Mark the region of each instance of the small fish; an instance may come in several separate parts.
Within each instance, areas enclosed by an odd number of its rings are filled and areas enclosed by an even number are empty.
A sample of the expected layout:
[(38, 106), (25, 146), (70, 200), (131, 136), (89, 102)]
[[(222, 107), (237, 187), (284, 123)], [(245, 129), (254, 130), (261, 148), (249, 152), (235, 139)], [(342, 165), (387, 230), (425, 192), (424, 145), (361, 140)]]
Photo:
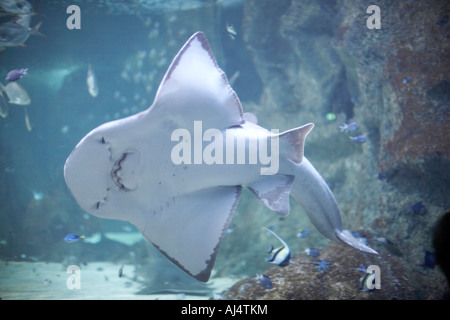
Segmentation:
[(387, 175), (385, 173), (381, 172), (379, 173), (378, 173), (374, 176), (378, 179), (381, 180), (385, 180), (387, 179)]
[(17, 24), (17, 21), (10, 21), (0, 24), (0, 51), (4, 50), (7, 47), (24, 46), (24, 43), (29, 39), (30, 35), (34, 35), (45, 36), (38, 32), (39, 27), (41, 26), (42, 22), (38, 23), (33, 29), (27, 26), (22, 22)]
[(64, 241), (65, 241), (69, 243), (77, 242), (78, 241), (86, 237), (84, 235), (80, 235), (72, 233), (68, 233), (64, 239)]
[(235, 39), (237, 35), (237, 32), (235, 28), (232, 24), (228, 24), (227, 22), (226, 26), (226, 30), (229, 36), (232, 40), (236, 40)]
[[(359, 290), (363, 292), (367, 292), (374, 291), (375, 289), (374, 284), (375, 286), (375, 277), (371, 277), (373, 273), (367, 272), (366, 271), (365, 275), (360, 278), (360, 285)], [(369, 283), (372, 282), (370, 286), (370, 289), (369, 287)]]
[(436, 256), (434, 253), (427, 251), (425, 252), (424, 263), (423, 262), (422, 266), (425, 267), (433, 269), (436, 265)]
[(28, 68), (24, 68), (26, 69), (16, 69), (9, 71), (5, 79), (7, 81), (15, 81), (20, 79), (25, 75), (27, 74)]
[(282, 242), (283, 246), (279, 247), (280, 248), (274, 249), (272, 246), (271, 249), (268, 253), (272, 253), (271, 257), (267, 259), (268, 262), (276, 264), (283, 267), (288, 265), (290, 262), (290, 254), (291, 256), (290, 250), (288, 246), (277, 234), (270, 230), (266, 228), (263, 229), (265, 229), (276, 237)]
[(351, 132), (355, 131), (359, 129), (359, 124), (355, 122), (351, 122), (347, 124), (345, 122), (343, 125), (339, 126), (340, 132)]
[(381, 243), (386, 243), (390, 242), (389, 240), (384, 237), (378, 237), (373, 239)]
[(422, 201), (420, 201), (414, 204), (410, 205), (409, 209), (410, 209), (412, 213), (420, 215), (424, 215), (427, 213), (427, 209), (424, 205)]
[(356, 143), (361, 144), (367, 141), (367, 137), (364, 135), (360, 135), (356, 136), (351, 136), (349, 137), (351, 141), (352, 141)]
[(267, 276), (263, 274), (257, 274), (256, 279), (257, 283), (265, 289), (269, 289), (273, 288), (273, 284), (270, 278), (270, 277)]
[(25, 121), (26, 127), (29, 133), (30, 132), (33, 130), (33, 129), (31, 125), (31, 124), (28, 114), (26, 106), (24, 109), (25, 115)]
[(118, 274), (119, 278), (121, 278), (123, 274), (123, 271), (124, 265), (123, 263), (119, 269)]
[(30, 15), (34, 14), (33, 7), (28, 1), (24, 0), (3, 0), (1, 1), (0, 2), (0, 16), (4, 16), (8, 15), (12, 16), (21, 15)]
[(298, 233), (297, 236), (299, 238), (308, 238), (310, 235), (310, 231), (311, 230), (307, 229), (305, 230), (304, 230)]
[(402, 257), (403, 255), (402, 251), (390, 240), (384, 237), (377, 237), (373, 239), (378, 242), (381, 245), (387, 250), (391, 253), (397, 256)]
[(24, 15), (17, 16), (17, 17), (14, 22), (20, 25), (21, 25), (26, 28), (29, 28), (31, 20), (32, 14), (22, 14)]
[(409, 76), (405, 77), (403, 80), (403, 84), (407, 84), (413, 79)]
[(312, 248), (307, 248), (303, 251), (309, 256), (316, 257), (320, 256), (320, 251), (318, 249)]
[(9, 100), (8, 102), (12, 104), (23, 105), (28, 105), (32, 102), (28, 94), (24, 88), (20, 86), (17, 82), (10, 82), (5, 86), (4, 87), (1, 83), (0, 85), (0, 89), (6, 92), (6, 96), (7, 95)]
[(93, 71), (91, 64), (89, 62), (88, 66), (87, 81), (88, 90), (90, 94), (92, 97), (96, 97), (97, 96), (99, 91), (96, 79), (96, 77)]

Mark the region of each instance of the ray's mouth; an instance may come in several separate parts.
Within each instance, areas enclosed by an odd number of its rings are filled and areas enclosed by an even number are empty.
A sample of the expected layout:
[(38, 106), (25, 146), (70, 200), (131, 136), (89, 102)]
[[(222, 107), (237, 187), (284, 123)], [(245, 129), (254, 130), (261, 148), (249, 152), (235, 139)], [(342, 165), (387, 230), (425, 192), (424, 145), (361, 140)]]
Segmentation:
[(136, 189), (138, 185), (138, 170), (139, 166), (140, 154), (136, 149), (132, 151), (128, 151), (123, 153), (115, 163), (111, 171), (111, 176), (113, 181), (121, 190), (126, 191), (132, 191)]

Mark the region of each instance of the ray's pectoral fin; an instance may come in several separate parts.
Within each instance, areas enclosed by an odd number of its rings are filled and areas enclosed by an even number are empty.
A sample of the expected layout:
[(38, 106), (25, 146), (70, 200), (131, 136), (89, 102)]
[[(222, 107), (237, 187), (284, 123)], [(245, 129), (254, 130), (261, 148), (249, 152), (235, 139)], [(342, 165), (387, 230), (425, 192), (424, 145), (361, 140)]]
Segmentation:
[(147, 213), (139, 223), (135, 223), (147, 240), (157, 247), (166, 257), (183, 270), (202, 282), (208, 281), (221, 242), (237, 205), (241, 192), (241, 186), (234, 187), (219, 187), (203, 190), (173, 198), (157, 210)]

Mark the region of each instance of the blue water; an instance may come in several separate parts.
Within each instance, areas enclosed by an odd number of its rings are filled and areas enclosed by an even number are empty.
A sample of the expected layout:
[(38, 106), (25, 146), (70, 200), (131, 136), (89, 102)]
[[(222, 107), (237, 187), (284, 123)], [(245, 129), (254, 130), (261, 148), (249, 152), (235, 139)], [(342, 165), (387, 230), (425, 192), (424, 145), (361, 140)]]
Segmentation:
[[(207, 35), (220, 64), (231, 75), (239, 69), (241, 74), (235, 85), (243, 87), (241, 99), (257, 101), (262, 89), (248, 54), (231, 49), (225, 66), (224, 49), (242, 45), (242, 38), (232, 41), (224, 28), (229, 21), (239, 28), (242, 17), (242, 2), (226, 8), (193, 1), (194, 10), (177, 10), (182, 1), (142, 4), (142, 10), (125, 2), (80, 2), (81, 16), (81, 29), (68, 29), (65, 22), (69, 17), (65, 10), (72, 2), (43, 2), (36, 5), (35, 10), (38, 14), (31, 18), (30, 28), (42, 22), (39, 32), (43, 35), (32, 35), (23, 46), (8, 47), (2, 52), (0, 70), (2, 75), (15, 68), (28, 68), (28, 74), (18, 82), (30, 96), (31, 104), (27, 106), (8, 104), (9, 116), (0, 124), (1, 206), (2, 222), (0, 230), (1, 247), (0, 252), (2, 259), (29, 262), (43, 261), (80, 264), (92, 261), (126, 261), (139, 264), (156, 255), (164, 266), (160, 268), (179, 273), (144, 241), (137, 248), (117, 247), (117, 243), (103, 239), (100, 244), (94, 245), (81, 242), (71, 245), (64, 242), (65, 235), (73, 232), (88, 236), (104, 232), (137, 232), (133, 225), (124, 222), (100, 219), (88, 215), (76, 204), (64, 182), (63, 169), (67, 157), (83, 136), (102, 123), (128, 116), (147, 109), (153, 101), (159, 83), (176, 53), (194, 32), (207, 29)], [(99, 88), (98, 97), (90, 96), (86, 82), (88, 63), (93, 67)], [(31, 124), (31, 131), (25, 124), (25, 108)], [(13, 18), (7, 16), (0, 22), (6, 22)], [(211, 19), (201, 19), (206, 13)], [(254, 85), (246, 86), (251, 78)], [(220, 20), (214, 20), (216, 13)]]
[[(421, 265), (426, 250), (431, 250), (431, 228), (450, 200), (445, 194), (446, 185), (430, 178), (422, 191), (410, 190), (408, 183), (392, 184), (397, 171), (384, 173), (375, 163), (384, 155), (382, 139), (389, 140), (392, 126), (402, 121), (387, 107), (383, 111), (379, 105), (395, 99), (379, 89), (388, 80), (370, 61), (380, 62), (376, 54), (367, 57), (366, 65), (349, 63), (349, 56), (334, 54), (330, 58), (328, 48), (337, 46), (336, 41), (344, 41), (352, 58), (358, 58), (366, 45), (363, 37), (338, 28), (348, 1), (320, 1), (318, 17), (335, 17), (337, 21), (324, 25), (321, 19), (309, 21), (318, 28), (296, 30), (298, 20), (287, 12), (273, 12), (274, 16), (283, 14), (284, 19), (292, 24), (278, 32), (280, 26), (269, 19), (256, 26), (252, 12), (244, 9), (244, 1), (132, 1), (31, 1), (37, 14), (32, 16), (30, 28), (42, 22), (38, 35), (31, 35), (24, 46), (8, 47), (0, 53), (0, 81), (5, 84), (4, 78), (11, 69), (28, 68), (28, 74), (17, 82), (29, 93), (31, 104), (26, 106), (8, 104), (10, 116), (0, 121), (0, 260), (8, 261), (61, 263), (64, 268), (71, 264), (81, 265), (101, 261), (117, 264), (117, 270), (122, 263), (133, 264), (146, 293), (166, 282), (173, 282), (172, 288), (198, 290), (205, 289), (173, 266), (145, 241), (129, 246), (105, 238), (97, 243), (65, 243), (64, 238), (69, 232), (85, 235), (138, 231), (127, 222), (100, 219), (89, 215), (78, 206), (65, 184), (63, 170), (65, 161), (78, 142), (90, 131), (105, 122), (126, 117), (147, 109), (152, 103), (160, 82), (173, 58), (189, 37), (197, 31), (205, 32), (219, 65), (230, 78), (237, 77), (233, 85), (246, 111), (251, 111), (260, 116), (265, 127), (284, 130), (315, 121), (316, 126), (306, 147), (307, 156), (324, 176), (340, 203), (345, 227), (356, 230), (367, 228), (377, 237), (389, 237), (394, 229), (399, 231), (390, 239), (408, 252), (406, 260), (413, 265)], [(216, 262), (217, 277), (250, 277), (270, 266), (263, 258), (269, 245), (278, 243), (266, 237), (260, 226), (272, 227), (283, 236), (297, 256), (307, 247), (325, 247), (329, 242), (310, 223), (298, 205), (291, 202), (293, 214), (286, 218), (280, 218), (261, 205), (250, 192), (244, 191), (236, 213), (227, 232)], [(362, 145), (353, 144), (346, 133), (339, 133), (339, 124), (356, 120), (362, 127), (353, 135), (368, 134), (368, 140)], [(81, 8), (81, 29), (68, 30), (66, 7), (75, 3)], [(358, 82), (369, 83), (357, 70), (374, 68), (373, 79), (381, 84), (370, 92), (359, 92)], [(423, 200), (428, 209), (427, 216), (413, 216), (414, 222), (402, 220), (410, 205)], [(95, 72), (99, 89), (97, 98), (89, 95), (86, 80), (89, 63)], [(272, 34), (280, 34), (306, 51), (295, 51), (293, 46), (271, 45)], [(320, 62), (341, 60), (355, 68), (343, 71)], [(416, 231), (422, 247), (417, 249), (403, 236)], [(447, 125), (448, 101), (439, 106), (445, 116), (440, 116), (440, 124)], [(318, 95), (313, 95), (318, 86), (326, 87), (327, 82), (333, 83), (333, 88)], [(311, 229), (311, 237), (300, 241), (295, 235), (306, 229)], [(402, 90), (406, 96), (416, 78), (409, 77)], [(234, 26), (238, 35), (232, 40), (226, 29), (227, 24)], [(378, 34), (380, 41), (379, 48), (386, 48), (388, 36)], [(392, 229), (376, 229), (380, 221), (388, 221)], [(313, 44), (307, 34), (324, 33)], [(302, 66), (308, 75), (317, 75), (317, 78), (302, 79)], [(27, 112), (32, 129), (27, 128), (24, 116)], [(288, 82), (297, 75), (303, 84)], [(292, 123), (300, 113), (303, 122)], [(365, 29), (364, 17), (356, 21)], [(266, 86), (279, 86), (280, 90), (268, 90)], [(5, 23), (11, 17), (2, 17), (0, 22)], [(284, 57), (273, 65), (276, 56)], [(290, 39), (290, 32), (299, 36)], [(446, 24), (444, 17), (440, 25)]]

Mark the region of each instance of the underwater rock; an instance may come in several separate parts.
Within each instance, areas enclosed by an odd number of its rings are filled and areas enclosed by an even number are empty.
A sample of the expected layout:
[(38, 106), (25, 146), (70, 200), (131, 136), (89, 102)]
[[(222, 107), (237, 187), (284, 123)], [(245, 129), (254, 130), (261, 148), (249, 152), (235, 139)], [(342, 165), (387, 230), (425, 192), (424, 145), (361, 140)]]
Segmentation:
[(334, 15), (333, 8), (323, 1), (317, 1), (306, 3), (295, 1), (252, 0), (245, 2), (244, 11), (244, 25), (243, 36), (248, 46), (264, 86), (262, 101), (281, 111), (294, 111), (305, 109), (326, 110), (346, 113), (348, 117), (352, 117), (352, 104), (343, 67), (336, 52), (328, 43), (336, 22)]
[[(415, 299), (419, 297), (433, 299), (442, 298), (447, 286), (442, 283), (443, 277), (442, 273), (436, 272), (427, 276), (431, 283), (442, 281), (438, 286), (426, 285), (422, 288), (421, 292), (417, 292), (412, 285), (406, 261), (400, 257), (394, 256), (382, 248), (376, 248), (381, 254), (377, 256), (365, 254), (349, 247), (333, 243), (324, 250), (322, 255), (326, 261), (334, 261), (331, 265), (327, 266), (327, 272), (317, 272), (317, 265), (312, 263), (316, 259), (300, 254), (294, 256), (293, 263), (284, 268), (272, 267), (263, 273), (272, 280), (273, 287), (269, 289), (264, 288), (251, 277), (238, 282), (229, 289), (219, 294), (223, 299), (256, 300), (312, 300), (323, 299), (332, 300), (336, 299), (343, 300), (372, 300)], [(380, 275), (380, 288), (367, 292), (360, 291), (360, 279), (364, 274), (360, 267), (362, 263), (366, 267), (372, 266), (379, 267)]]
[[(244, 12), (242, 36), (252, 57), (255, 66), (263, 84), (263, 100), (275, 110), (296, 110), (298, 107), (298, 102), (295, 97), (296, 91), (296, 86), (295, 79), (292, 75), (293, 70), (297, 69), (297, 63), (295, 57), (291, 54), (292, 50), (290, 43), (281, 37), (278, 32), (282, 23), (282, 16), (289, 7), (290, 1), (284, 0), (280, 1), (262, 0), (260, 1), (246, 1), (244, 5)], [(282, 65), (277, 62), (283, 61)]]
[[(331, 183), (342, 214), (343, 224), (351, 229), (369, 226), (381, 236), (389, 235), (391, 251), (400, 254), (408, 263), (405, 267), (412, 280), (411, 284), (421, 291), (423, 271), (415, 267), (423, 264), (423, 252), (431, 250), (431, 229), (448, 201), (448, 187), (450, 183), (450, 141), (447, 136), (450, 130), (448, 99), (450, 90), (450, 62), (448, 58), (450, 47), (447, 36), (450, 32), (448, 17), (450, 3), (436, 0), (428, 2), (393, 1), (381, 0), (376, 3), (381, 9), (381, 30), (366, 28), (367, 7), (352, 0), (334, 1), (303, 1), (247, 0), (244, 5), (243, 38), (246, 43), (264, 87), (257, 113), (261, 122), (267, 121), (265, 112), (272, 122), (286, 128), (301, 120), (314, 122), (317, 126), (308, 137), (311, 153), (319, 172)], [(338, 133), (335, 123), (326, 122), (323, 116), (329, 113), (345, 115), (345, 122), (356, 121), (367, 140), (363, 145), (348, 143), (348, 138)], [(414, 208), (420, 214), (405, 214), (405, 209), (417, 201), (421, 199), (427, 206)], [(377, 172), (383, 175), (374, 178)]]
[(448, 105), (450, 61), (447, 57), (450, 52), (450, 44), (445, 40), (450, 30), (450, 25), (438, 23), (443, 15), (450, 10), (449, 2), (432, 1), (424, 3), (399, 2), (391, 5), (387, 22), (389, 27), (390, 38), (386, 45), (393, 50), (384, 50), (384, 62), (379, 66), (383, 68), (383, 78), (388, 80), (383, 89), (386, 94), (383, 103), (385, 117), (381, 124), (382, 129), (389, 127), (386, 133), (380, 130), (379, 168), (386, 171), (392, 184), (402, 192), (411, 193), (417, 190), (431, 198), (433, 203), (441, 205), (448, 199), (448, 186), (450, 182), (450, 144), (448, 137), (450, 130), (450, 110)]

